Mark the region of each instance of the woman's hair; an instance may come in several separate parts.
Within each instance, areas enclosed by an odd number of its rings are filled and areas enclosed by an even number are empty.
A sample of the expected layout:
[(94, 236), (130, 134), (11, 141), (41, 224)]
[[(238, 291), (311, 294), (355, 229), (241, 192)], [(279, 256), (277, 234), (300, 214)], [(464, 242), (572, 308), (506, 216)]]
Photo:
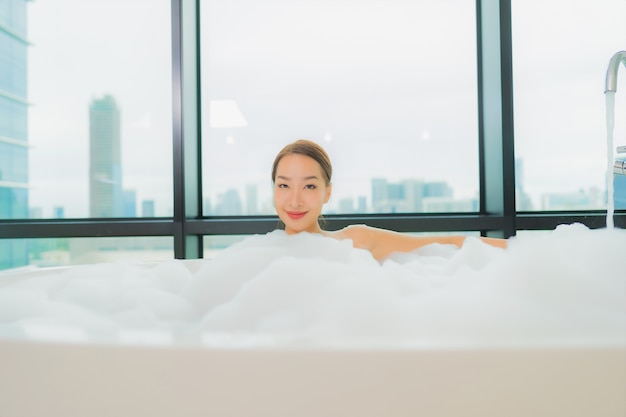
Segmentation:
[(292, 154), (298, 154), (310, 157), (316, 161), (321, 166), (323, 178), (326, 184), (329, 185), (332, 177), (332, 167), (329, 156), (323, 148), (313, 141), (301, 139), (287, 145), (279, 152), (274, 161), (272, 172), (272, 182), (275, 182), (277, 167), (281, 159), (285, 156)]

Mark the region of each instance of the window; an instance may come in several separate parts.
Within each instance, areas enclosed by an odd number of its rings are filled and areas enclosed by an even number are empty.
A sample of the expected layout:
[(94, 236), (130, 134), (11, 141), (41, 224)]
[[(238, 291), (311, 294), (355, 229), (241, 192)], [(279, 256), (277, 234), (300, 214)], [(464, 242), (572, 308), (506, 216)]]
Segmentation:
[[(616, 52), (625, 48), (626, 30), (624, 23), (626, 4), (623, 0), (574, 1), (566, 0), (512, 0), (514, 104), (515, 112), (515, 149), (517, 161), (517, 209), (521, 211), (544, 210), (577, 210), (606, 209), (607, 132), (605, 119), (606, 111), (604, 92), (606, 70), (611, 56)], [(626, 119), (617, 116), (615, 127), (615, 145), (626, 145)], [(620, 93), (626, 89), (622, 76), (616, 97), (615, 115), (626, 114), (626, 96)]]
[[(328, 228), (342, 227), (356, 221), (409, 233), (484, 233), (509, 237), (518, 231), (551, 229), (561, 223), (580, 222), (590, 227), (604, 227), (606, 157), (604, 79), (609, 57), (624, 47), (623, 0), (580, 1), (394, 0), (92, 0), (0, 1), (0, 270), (31, 264), (46, 266), (118, 259), (151, 260), (174, 256), (180, 258), (208, 257), (248, 235), (270, 231), (277, 225), (272, 202), (271, 164), (280, 147), (300, 137), (315, 139), (327, 148), (335, 165), (333, 196), (325, 213)], [(625, 99), (622, 73), (616, 98), (615, 146), (626, 146)], [(616, 177), (616, 227), (626, 227), (626, 175)], [(517, 161), (517, 199), (513, 189), (513, 136)], [(512, 6), (513, 46), (509, 41), (508, 10)], [(509, 110), (513, 86), (514, 122)], [(88, 256), (78, 256), (80, 248), (91, 248)], [(513, 53), (513, 78), (508, 64)]]
[(273, 158), (284, 145), (299, 138), (313, 139), (325, 147), (334, 163), (333, 194), (325, 214), (477, 211), (478, 194), (477, 95), (475, 2), (471, 0), (391, 1), (312, 0), (308, 1), (254, 0), (218, 1), (207, 0), (200, 3), (204, 214), (209, 215), (253, 215), (274, 213), (270, 174)]
[[(68, 218), (95, 217), (138, 217), (144, 215), (168, 216), (172, 214), (172, 176), (171, 33), (170, 0), (51, 0), (28, 3), (28, 61), (28, 101), (31, 105), (28, 116), (29, 165), (29, 204), (31, 217), (51, 218), (61, 213)], [(152, 213), (142, 213), (143, 204), (152, 204)]]

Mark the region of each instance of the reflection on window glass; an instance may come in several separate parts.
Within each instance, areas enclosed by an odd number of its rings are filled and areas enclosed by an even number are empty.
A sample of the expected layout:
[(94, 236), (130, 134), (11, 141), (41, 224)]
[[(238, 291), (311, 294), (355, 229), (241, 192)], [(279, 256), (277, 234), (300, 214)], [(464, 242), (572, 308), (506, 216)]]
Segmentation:
[(204, 215), (249, 215), (274, 213), (270, 172), (274, 156), (285, 144), (300, 138), (314, 139), (327, 149), (334, 163), (333, 194), (324, 213), (413, 212), (477, 211), (478, 188), (476, 49), (475, 2), (471, 0), (390, 1), (355, 1), (208, 0), (201, 2), (201, 49)]
[[(517, 159), (517, 210), (571, 210), (606, 209), (607, 171), (608, 167), (607, 148), (606, 108), (604, 92), (606, 71), (611, 55), (625, 48), (626, 30), (624, 23), (626, 4), (623, 0), (600, 0), (592, 2), (581, 0), (512, 0), (515, 130), (515, 148)], [(621, 79), (616, 98), (615, 145), (626, 145), (626, 119), (622, 115), (626, 114), (626, 83)], [(616, 181), (616, 200), (626, 198), (626, 184)]]
[(0, 144), (4, 135), (10, 143), (26, 139), (28, 143), (28, 178), (22, 178), (28, 187), (27, 208), (21, 213), (15, 213), (9, 217), (53, 218), (166, 216), (172, 213), (171, 100), (171, 45), (170, 2), (166, 0), (51, 0), (30, 2), (16, 0), (3, 4), (18, 4), (25, 12), (23, 26), (28, 29), (23, 33), (26, 44), (17, 39), (12, 40), (16, 47), (24, 50), (25, 61), (14, 63), (15, 82), (27, 83), (27, 94), (18, 97), (28, 104), (28, 131), (24, 138), (0, 132)]
[[(0, 270), (26, 266), (45, 267), (52, 267), (107, 262), (149, 262), (170, 260), (174, 258), (173, 241), (171, 237), (138, 237), (110, 238), (51, 238), (29, 239), (10, 239), (2, 240), (11, 250), (7, 252), (0, 252)], [(26, 261), (17, 265), (15, 255), (26, 253)]]

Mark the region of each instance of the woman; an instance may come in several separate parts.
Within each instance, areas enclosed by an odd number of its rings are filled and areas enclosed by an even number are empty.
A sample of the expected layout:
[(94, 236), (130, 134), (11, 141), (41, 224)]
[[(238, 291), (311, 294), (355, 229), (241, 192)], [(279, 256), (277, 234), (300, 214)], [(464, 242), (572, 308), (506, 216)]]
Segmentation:
[[(318, 221), (323, 205), (329, 201), (332, 189), (331, 179), (332, 175), (332, 167), (329, 157), (323, 148), (314, 142), (306, 140), (299, 140), (284, 147), (275, 158), (272, 171), (272, 179), (274, 186), (274, 204), (278, 215), (284, 224), (286, 233), (293, 234), (302, 232), (317, 233), (340, 240), (351, 239), (355, 248), (368, 249), (377, 260), (382, 260), (394, 252), (408, 252), (432, 243), (453, 244), (460, 247), (466, 236), (417, 237), (364, 225), (352, 225), (334, 232), (322, 230)], [(480, 238), (487, 243), (499, 247), (505, 248), (507, 244), (506, 239)]]

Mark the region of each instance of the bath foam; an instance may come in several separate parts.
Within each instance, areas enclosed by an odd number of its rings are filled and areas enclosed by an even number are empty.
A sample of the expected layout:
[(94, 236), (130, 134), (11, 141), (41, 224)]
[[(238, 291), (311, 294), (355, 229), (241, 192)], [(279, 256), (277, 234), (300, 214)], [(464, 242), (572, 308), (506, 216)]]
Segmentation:
[(340, 241), (313, 234), (287, 235), (282, 231), (253, 236), (224, 250), (213, 260), (192, 262), (175, 260), (152, 264), (110, 263), (0, 275), (0, 337), (57, 340), (157, 344), (188, 343), (224, 347), (388, 347), (451, 346), (592, 345), (626, 345), (626, 231), (621, 229), (592, 229), (576, 224), (559, 226), (555, 231), (514, 237), (505, 251), (488, 245), (473, 237), (468, 237), (462, 248), (433, 244), (410, 253), (396, 253), (380, 264), (366, 251), (353, 248), (350, 241)]

